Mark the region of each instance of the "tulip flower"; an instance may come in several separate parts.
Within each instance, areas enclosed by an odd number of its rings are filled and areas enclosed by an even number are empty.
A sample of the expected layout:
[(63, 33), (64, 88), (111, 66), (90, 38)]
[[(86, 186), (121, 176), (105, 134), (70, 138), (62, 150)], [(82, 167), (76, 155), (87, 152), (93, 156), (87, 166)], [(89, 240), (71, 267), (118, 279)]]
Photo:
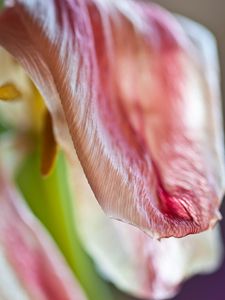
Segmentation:
[[(90, 299), (110, 299), (108, 290), (93, 270), (81, 248), (75, 227), (79, 233), (85, 248), (106, 278), (123, 290), (136, 296), (151, 299), (161, 299), (174, 295), (180, 282), (194, 273), (213, 270), (218, 266), (220, 259), (220, 244), (217, 230), (211, 230), (220, 218), (219, 208), (224, 190), (223, 136), (222, 132), (217, 57), (214, 39), (206, 29), (186, 19), (173, 16), (158, 6), (143, 1), (127, 0), (16, 0), (4, 2), (4, 8), (0, 15), (0, 45), (16, 59), (14, 66), (0, 70), (0, 97), (4, 102), (2, 106), (7, 112), (15, 105), (18, 118), (11, 118), (9, 112), (2, 115), (16, 131), (35, 132), (42, 137), (41, 172), (47, 179), (41, 179), (40, 173), (36, 173), (35, 157), (40, 156), (38, 151), (28, 156), (18, 175), (18, 184), (31, 208), (49, 230)], [(48, 177), (57, 159), (58, 145), (63, 149), (69, 162), (71, 185), (75, 200), (75, 223), (65, 203), (70, 202), (64, 169), (56, 165), (56, 172)], [(106, 290), (99, 296), (85, 272), (92, 274), (98, 286)], [(104, 249), (108, 251), (106, 238), (110, 234), (114, 238), (109, 256), (105, 256)], [(107, 216), (125, 222), (111, 221), (102, 215), (96, 207), (97, 200)], [(21, 67), (26, 71), (19, 77), (14, 70)], [(177, 267), (174, 277), (170, 274), (173, 264)], [(98, 226), (106, 228), (99, 238)], [(121, 259), (125, 264), (120, 274), (118, 270), (121, 266)], [(39, 203), (37, 197), (47, 200)], [(159, 242), (151, 238), (164, 239)], [(37, 142), (32, 142), (37, 150)], [(184, 237), (191, 234), (196, 236)]]

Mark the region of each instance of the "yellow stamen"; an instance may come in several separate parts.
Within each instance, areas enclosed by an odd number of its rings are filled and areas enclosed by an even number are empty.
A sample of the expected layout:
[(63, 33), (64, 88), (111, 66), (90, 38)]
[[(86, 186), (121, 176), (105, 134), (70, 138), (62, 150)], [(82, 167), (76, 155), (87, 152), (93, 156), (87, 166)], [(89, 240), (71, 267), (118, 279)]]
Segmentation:
[(41, 165), (41, 172), (43, 176), (48, 176), (51, 171), (54, 165), (55, 160), (57, 155), (57, 144), (54, 135), (53, 129), (51, 116), (49, 112), (47, 112), (45, 116), (43, 132), (42, 150)]
[(22, 96), (20, 92), (16, 87), (15, 85), (11, 83), (8, 83), (1, 86), (0, 87), (0, 100), (7, 101), (14, 100)]

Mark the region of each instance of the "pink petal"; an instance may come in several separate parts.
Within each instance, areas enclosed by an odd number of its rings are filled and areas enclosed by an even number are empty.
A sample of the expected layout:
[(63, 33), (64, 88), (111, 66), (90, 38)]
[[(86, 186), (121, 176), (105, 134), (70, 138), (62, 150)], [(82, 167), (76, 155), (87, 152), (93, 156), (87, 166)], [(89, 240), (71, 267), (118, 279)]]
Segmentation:
[[(196, 41), (191, 40), (185, 33), (181, 26), (170, 14), (156, 6), (141, 1), (97, 0), (18, 0), (0, 16), (0, 44), (16, 57), (40, 89), (55, 120), (55, 130), (59, 140), (65, 145), (70, 142), (68, 127), (78, 156), (88, 180), (100, 204), (108, 215), (140, 227), (152, 235), (159, 237), (174, 236), (178, 237), (205, 230), (213, 226), (219, 217), (218, 209), (224, 188), (222, 149), (222, 137), (220, 120), (214, 113), (218, 108), (219, 92), (214, 57), (208, 57), (196, 42), (201, 36), (196, 37)], [(212, 38), (207, 38), (210, 44)], [(208, 69), (212, 75), (208, 76)]]
[[(78, 285), (70, 272), (69, 268), (60, 254), (54, 243), (50, 238), (44, 229), (33, 216), (25, 205), (20, 197), (1, 174), (0, 179), (0, 250), (4, 252), (5, 261), (3, 267), (2, 254), (0, 258), (1, 280), (7, 283), (7, 277), (9, 286), (0, 284), (0, 294), (5, 299), (12, 299), (10, 295), (14, 292), (15, 294), (13, 299), (18, 299), (22, 300), (27, 299), (50, 300), (64, 300), (68, 299), (75, 300), (82, 300), (86, 299)], [(19, 293), (24, 296), (19, 299)]]
[(101, 210), (90, 188), (79, 164), (78, 163), (71, 168), (71, 181), (76, 183), (74, 189), (74, 195), (75, 207), (74, 212), (76, 224), (82, 242), (86, 250), (95, 262), (103, 275), (120, 289), (134, 296), (146, 299), (168, 299), (174, 296), (179, 290), (183, 281), (196, 274), (201, 273), (207, 273), (215, 271), (221, 263), (222, 255), (222, 244), (218, 227), (199, 234), (193, 235), (178, 239), (176, 238), (163, 239), (160, 241), (154, 240), (135, 227), (118, 221), (107, 218)]

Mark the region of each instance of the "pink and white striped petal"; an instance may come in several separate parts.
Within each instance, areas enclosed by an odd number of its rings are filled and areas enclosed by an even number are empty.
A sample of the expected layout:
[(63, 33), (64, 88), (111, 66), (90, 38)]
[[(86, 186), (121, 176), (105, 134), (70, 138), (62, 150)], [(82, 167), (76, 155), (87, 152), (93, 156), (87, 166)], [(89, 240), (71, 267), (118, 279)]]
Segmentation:
[(0, 181), (0, 272), (1, 276), (0, 281), (0, 298), (6, 300), (31, 300), (63, 300), (85, 300), (86, 298), (71, 272), (68, 266), (58, 250), (55, 244), (45, 230), (32, 214), (23, 202), (20, 196), (4, 177), (1, 168)]
[[(0, 44), (18, 60), (39, 88), (55, 121), (55, 132), (60, 143), (65, 147), (71, 142), (70, 135), (89, 183), (98, 201), (106, 213), (110, 216), (138, 226), (154, 237), (181, 237), (191, 233), (197, 233), (212, 227), (219, 218), (218, 210), (224, 189), (222, 133), (220, 119), (217, 62), (213, 56), (200, 46), (204, 44), (200, 35), (193, 39), (173, 16), (157, 6), (143, 1), (120, 0), (14, 0), (0, 17)], [(206, 34), (210, 49), (214, 47), (214, 41)]]
[(180, 289), (182, 282), (199, 273), (209, 273), (214, 271), (220, 266), (223, 257), (222, 244), (220, 236), (220, 231), (218, 227), (208, 231), (194, 235), (190, 235), (182, 238), (172, 238), (157, 240), (151, 238), (140, 230), (131, 225), (107, 218), (101, 209), (96, 200), (78, 163), (71, 168), (71, 181), (76, 183), (74, 187), (74, 200), (75, 204), (74, 217), (79, 234), (85, 248), (96, 264), (100, 272), (104, 276), (121, 290), (136, 297), (143, 299), (169, 299), (176, 295)]

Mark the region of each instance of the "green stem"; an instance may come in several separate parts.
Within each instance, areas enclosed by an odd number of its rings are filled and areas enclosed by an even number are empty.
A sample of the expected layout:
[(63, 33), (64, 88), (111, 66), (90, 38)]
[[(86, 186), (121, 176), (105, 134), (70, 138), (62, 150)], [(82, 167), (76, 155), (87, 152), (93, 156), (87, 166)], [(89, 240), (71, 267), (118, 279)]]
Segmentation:
[(89, 300), (112, 300), (113, 298), (111, 290), (107, 284), (99, 276), (96, 271), (93, 263), (84, 251), (81, 244), (74, 224), (73, 215), (73, 209), (74, 209), (67, 180), (67, 174), (66, 165), (62, 153), (59, 154), (54, 170), (47, 178), (43, 178), (40, 173), (39, 168), (40, 164), (38, 151), (35, 151), (26, 159), (17, 176), (17, 182), (29, 205), (35, 214), (46, 227), (53, 237), (61, 250), (74, 273), (76, 277), (80, 282), (87, 295)]

